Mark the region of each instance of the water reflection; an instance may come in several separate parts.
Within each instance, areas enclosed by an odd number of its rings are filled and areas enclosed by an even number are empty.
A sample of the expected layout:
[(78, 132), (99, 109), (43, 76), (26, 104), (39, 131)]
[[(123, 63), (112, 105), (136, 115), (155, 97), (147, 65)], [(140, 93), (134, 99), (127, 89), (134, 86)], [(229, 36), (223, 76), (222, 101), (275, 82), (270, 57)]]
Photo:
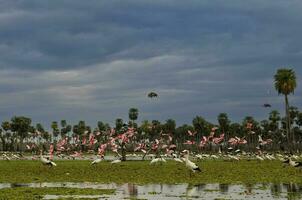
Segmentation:
[[(302, 186), (297, 184), (251, 184), (239, 185), (217, 184), (202, 184), (198, 185), (184, 184), (171, 185), (163, 184), (156, 184), (138, 185), (129, 183), (120, 185), (112, 183), (111, 184), (89, 183), (79, 183), (64, 182), (60, 183), (16, 183), (12, 184), (6, 183), (0, 183), (0, 192), (3, 192), (5, 188), (30, 187), (36, 188), (45, 187), (81, 188), (104, 189), (116, 189), (115, 195), (86, 195), (85, 198), (114, 199), (144, 199), (159, 200), (163, 199), (167, 200), (171, 199), (192, 199), (196, 198), (201, 199), (275, 199), (280, 199), (295, 200), (302, 199)], [(79, 198), (80, 196), (47, 195), (43, 199), (73, 198)]]
[(127, 184), (128, 188), (128, 192), (131, 198), (136, 198), (138, 196), (138, 192), (137, 185), (130, 183)]
[(227, 184), (219, 184), (219, 189), (222, 194), (227, 194), (229, 189), (229, 185)]

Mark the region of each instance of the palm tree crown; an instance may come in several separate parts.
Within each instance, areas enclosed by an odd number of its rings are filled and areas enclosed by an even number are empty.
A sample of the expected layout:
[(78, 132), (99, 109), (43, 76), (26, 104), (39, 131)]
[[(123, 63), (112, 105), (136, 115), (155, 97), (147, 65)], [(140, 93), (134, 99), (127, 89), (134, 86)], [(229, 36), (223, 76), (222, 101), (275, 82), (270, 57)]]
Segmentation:
[(283, 69), (278, 69), (278, 70), (274, 77), (275, 79), (275, 87), (279, 94), (282, 94), (287, 95), (291, 93), (294, 93), (294, 91), (297, 85), (296, 84), (296, 78), (295, 73), (292, 69), (288, 69), (282, 68)]

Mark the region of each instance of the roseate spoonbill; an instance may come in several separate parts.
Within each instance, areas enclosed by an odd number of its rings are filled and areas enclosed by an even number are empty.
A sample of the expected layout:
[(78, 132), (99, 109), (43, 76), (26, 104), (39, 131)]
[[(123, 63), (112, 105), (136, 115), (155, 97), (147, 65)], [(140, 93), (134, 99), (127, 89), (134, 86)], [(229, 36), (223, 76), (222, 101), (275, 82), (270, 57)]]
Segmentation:
[[(191, 171), (195, 173), (196, 172), (201, 172), (201, 170), (196, 164), (189, 160), (189, 152), (188, 150), (184, 150), (182, 153), (184, 154), (185, 162), (187, 168), (190, 169), (190, 173)], [(190, 175), (191, 177), (191, 172)]]
[(52, 167), (53, 166), (57, 166), (56, 163), (55, 163), (48, 159), (43, 157), (42, 152), (42, 150), (40, 150), (40, 161), (41, 161), (43, 165), (48, 165)]

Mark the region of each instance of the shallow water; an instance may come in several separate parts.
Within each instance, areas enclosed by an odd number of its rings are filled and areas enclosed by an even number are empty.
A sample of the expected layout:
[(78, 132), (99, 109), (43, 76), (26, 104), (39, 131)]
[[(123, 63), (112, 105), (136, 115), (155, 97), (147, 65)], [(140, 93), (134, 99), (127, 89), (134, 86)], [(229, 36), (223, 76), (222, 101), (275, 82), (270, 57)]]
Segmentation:
[(31, 187), (35, 188), (46, 187), (77, 188), (108, 189), (116, 189), (115, 195), (45, 195), (44, 199), (73, 198), (82, 198), (117, 199), (133, 198), (142, 199), (159, 200), (163, 199), (167, 200), (182, 199), (257, 199), (282, 199), (295, 200), (302, 199), (302, 186), (295, 184), (266, 184), (244, 185), (213, 184), (202, 184), (198, 185), (180, 184), (175, 185), (161, 184), (151, 184), (145, 185), (125, 184), (119, 185), (114, 183), (110, 184), (92, 183), (77, 183), (66, 182), (62, 183), (13, 183), (15, 184), (3, 183), (0, 184), (0, 191), (5, 188), (26, 187)]

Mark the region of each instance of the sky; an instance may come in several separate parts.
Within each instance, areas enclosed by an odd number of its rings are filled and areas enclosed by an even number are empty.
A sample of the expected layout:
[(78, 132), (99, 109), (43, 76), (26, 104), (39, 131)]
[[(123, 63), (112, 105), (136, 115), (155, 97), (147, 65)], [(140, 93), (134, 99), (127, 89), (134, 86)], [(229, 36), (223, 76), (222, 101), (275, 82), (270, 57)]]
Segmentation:
[[(138, 122), (156, 119), (163, 122), (170, 118), (175, 119), (178, 126), (186, 123), (191, 124), (193, 118), (198, 115), (213, 123), (217, 123), (218, 113), (227, 113), (231, 121), (240, 123), (245, 116), (252, 116), (258, 120), (266, 119), (270, 111), (275, 109), (284, 115), (284, 97), (276, 92), (273, 78), (277, 69), (286, 67), (294, 70), (297, 78), (297, 87), (294, 94), (289, 97), (290, 104), (302, 109), (302, 25), (302, 0), (285, 1), (281, 0), (233, 0), (229, 1), (215, 0), (112, 0), (108, 1), (92, 0), (88, 1), (78, 0), (0, 0), (0, 121), (10, 120), (12, 116), (21, 115), (29, 117), (36, 123), (41, 123), (48, 128), (51, 122), (65, 119), (71, 125), (83, 119), (94, 128), (98, 120), (113, 124), (116, 118), (121, 118), (128, 122), (128, 109), (134, 107), (139, 109)], [(160, 97), (151, 99), (146, 96), (151, 91), (156, 92)], [(261, 107), (265, 103), (271, 104), (272, 108)]]

